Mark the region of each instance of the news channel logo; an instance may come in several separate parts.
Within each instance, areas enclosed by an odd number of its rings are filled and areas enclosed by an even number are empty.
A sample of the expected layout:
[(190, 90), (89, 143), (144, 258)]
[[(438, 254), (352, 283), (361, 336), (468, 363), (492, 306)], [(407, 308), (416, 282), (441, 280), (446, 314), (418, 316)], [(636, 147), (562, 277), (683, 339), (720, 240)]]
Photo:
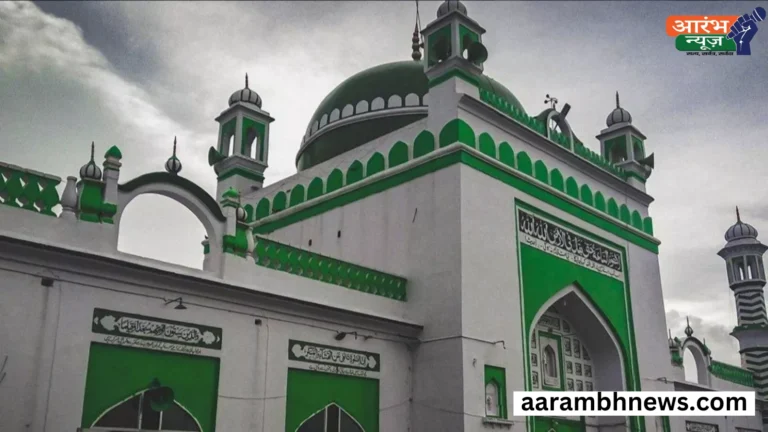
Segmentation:
[[(675, 45), (677, 50), (692, 55), (751, 55), (751, 44), (759, 29), (758, 23), (763, 22), (766, 18), (766, 10), (762, 7), (756, 7), (752, 12), (739, 16), (671, 16), (666, 19), (666, 31), (668, 35), (675, 38)], [(768, 33), (768, 29), (763, 32)]]

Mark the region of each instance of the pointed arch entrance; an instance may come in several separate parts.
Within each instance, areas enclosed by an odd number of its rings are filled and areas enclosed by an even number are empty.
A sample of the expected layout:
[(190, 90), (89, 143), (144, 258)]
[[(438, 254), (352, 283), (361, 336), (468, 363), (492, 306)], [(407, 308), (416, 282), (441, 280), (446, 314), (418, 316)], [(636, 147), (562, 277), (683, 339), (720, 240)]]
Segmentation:
[(356, 419), (337, 404), (331, 403), (305, 420), (296, 430), (296, 432), (365, 432), (364, 429)]
[[(586, 344), (593, 363), (594, 388), (636, 391), (641, 389), (632, 311), (627, 251), (624, 246), (612, 242), (586, 229), (547, 213), (519, 199), (516, 203), (518, 257), (522, 318), (522, 336), (525, 340), (525, 355), (530, 357), (532, 332), (546, 312), (552, 308), (555, 314), (560, 314), (576, 328), (582, 341)], [(607, 424), (608, 417), (600, 417), (601, 431), (624, 430), (640, 431), (643, 427), (641, 418), (636, 417)], [(538, 424), (532, 429), (536, 432), (546, 431), (551, 427)], [(529, 376), (531, 359), (526, 358), (526, 366)], [(531, 388), (530, 375), (525, 386)]]
[(202, 428), (196, 418), (181, 404), (177, 401), (173, 401), (169, 406), (159, 409), (153, 402), (150, 393), (152, 389), (145, 389), (127, 398), (104, 411), (96, 420), (91, 429), (95, 431), (102, 430), (112, 430), (109, 428), (118, 428), (125, 431), (147, 431), (202, 432)]
[[(531, 390), (572, 391), (627, 391), (627, 381), (625, 377), (625, 361), (620, 341), (614, 329), (580, 286), (574, 283), (564, 288), (542, 305), (535, 315), (532, 326), (528, 329), (528, 337)], [(629, 425), (628, 419), (621, 417), (592, 417), (587, 419), (567, 418), (573, 425), (574, 431), (611, 430), (608, 425)], [(536, 430), (548, 423), (553, 419), (538, 419)]]

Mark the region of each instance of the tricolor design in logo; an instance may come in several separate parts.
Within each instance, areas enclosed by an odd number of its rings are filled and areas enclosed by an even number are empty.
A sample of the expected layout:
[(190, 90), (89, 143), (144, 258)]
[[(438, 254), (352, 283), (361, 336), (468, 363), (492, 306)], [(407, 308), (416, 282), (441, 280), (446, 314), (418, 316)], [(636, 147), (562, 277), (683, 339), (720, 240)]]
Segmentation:
[(758, 6), (751, 13), (740, 16), (671, 16), (666, 19), (666, 31), (668, 35), (675, 38), (675, 45), (677, 49), (691, 55), (751, 55), (750, 43), (758, 31), (758, 23), (766, 20), (766, 12), (764, 8)]

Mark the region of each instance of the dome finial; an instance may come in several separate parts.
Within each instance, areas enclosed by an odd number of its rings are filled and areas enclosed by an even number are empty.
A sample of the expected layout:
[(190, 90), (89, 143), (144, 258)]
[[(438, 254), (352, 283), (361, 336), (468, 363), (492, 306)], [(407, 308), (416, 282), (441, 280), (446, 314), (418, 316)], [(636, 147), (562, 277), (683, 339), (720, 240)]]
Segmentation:
[(420, 40), (418, 28), (418, 23), (415, 23), (414, 30), (412, 38), (412, 54), (411, 56), (414, 61), (420, 61), (422, 57), (420, 46)]
[(739, 210), (737, 205), (736, 207), (736, 213), (737, 219), (737, 223), (741, 223), (740, 215)]
[(92, 141), (91, 148), (90, 160), (86, 164), (82, 166), (79, 173), (82, 179), (97, 180), (101, 180), (102, 175), (102, 171), (96, 164), (94, 159), (95, 155), (95, 142)]
[(262, 101), (259, 95), (254, 91), (250, 89), (249, 84), (249, 78), (247, 72), (245, 75), (245, 87), (242, 89), (236, 91), (230, 96), (229, 101), (229, 106), (232, 106), (238, 102), (247, 103), (255, 105), (260, 109), (262, 105)]
[(175, 158), (176, 154), (177, 142), (177, 138), (178, 137), (174, 136), (173, 148), (173, 152), (172, 154)]
[(616, 107), (606, 119), (606, 124), (608, 128), (614, 125), (614, 124), (629, 123), (631, 124), (632, 118), (629, 112), (620, 106), (620, 100), (619, 93), (617, 90), (615, 95), (616, 101)]

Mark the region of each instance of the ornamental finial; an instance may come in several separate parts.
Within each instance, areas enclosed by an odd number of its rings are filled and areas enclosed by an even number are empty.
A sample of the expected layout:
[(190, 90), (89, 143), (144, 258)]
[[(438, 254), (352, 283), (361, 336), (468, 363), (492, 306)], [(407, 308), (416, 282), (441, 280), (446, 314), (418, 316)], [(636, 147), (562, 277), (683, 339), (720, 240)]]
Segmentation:
[(94, 162), (95, 144), (95, 143), (96, 142), (92, 141), (91, 150), (90, 162)]
[(249, 82), (248, 75), (246, 72), (245, 77), (245, 88), (248, 89), (249, 89)]
[(737, 223), (741, 223), (739, 211), (738, 206), (736, 206), (736, 213), (737, 219)]
[(685, 330), (685, 334), (689, 337), (691, 337), (693, 333), (693, 330), (690, 325), (689, 318), (690, 317), (686, 317), (687, 326), (686, 326)]
[(177, 138), (178, 137), (174, 136), (173, 151), (172, 156), (166, 161), (165, 165), (166, 171), (172, 174), (177, 175), (182, 169), (182, 165), (180, 161), (176, 155), (177, 145)]
[(414, 30), (412, 38), (412, 58), (415, 62), (421, 60), (422, 56), (420, 48), (421, 47), (419, 34), (418, 27), (418, 23), (415, 23)]
[(616, 92), (616, 107), (617, 109), (620, 108), (619, 92), (617, 90)]

